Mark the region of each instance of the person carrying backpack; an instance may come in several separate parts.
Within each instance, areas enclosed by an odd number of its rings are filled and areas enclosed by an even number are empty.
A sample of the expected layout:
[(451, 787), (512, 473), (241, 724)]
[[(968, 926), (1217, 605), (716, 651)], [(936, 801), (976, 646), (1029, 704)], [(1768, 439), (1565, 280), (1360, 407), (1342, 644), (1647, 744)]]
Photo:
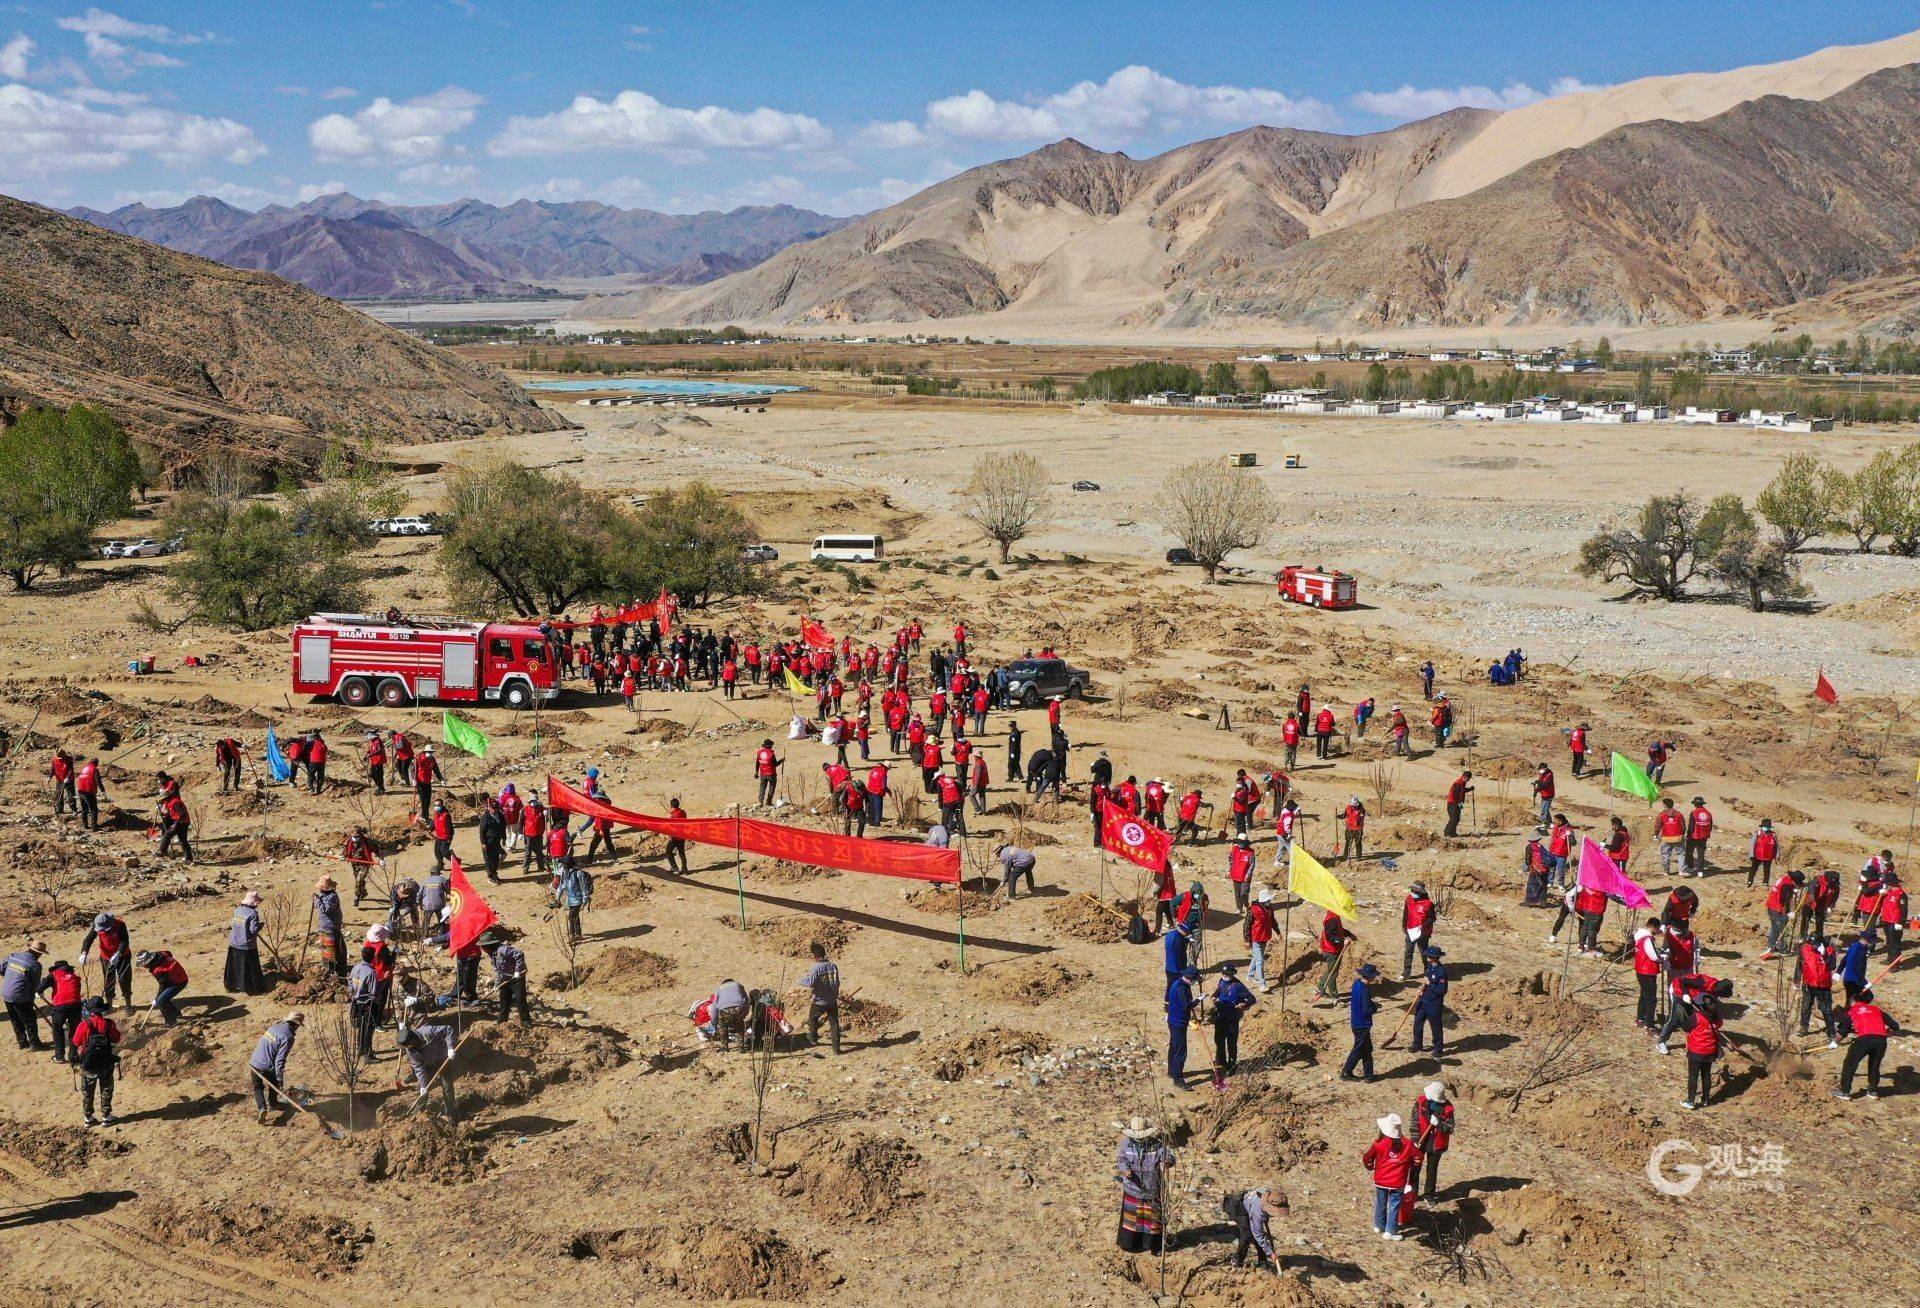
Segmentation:
[[(115, 1049), (121, 1038), (120, 1030), (107, 1014), (107, 1001), (102, 995), (86, 1000), (86, 1015), (74, 1031), (72, 1046), (81, 1074), (81, 1091), (86, 1125), (113, 1125), (116, 1119), (111, 1109), (118, 1055)], [(101, 1117), (97, 1120), (94, 1114), (96, 1090), (99, 1098)]]

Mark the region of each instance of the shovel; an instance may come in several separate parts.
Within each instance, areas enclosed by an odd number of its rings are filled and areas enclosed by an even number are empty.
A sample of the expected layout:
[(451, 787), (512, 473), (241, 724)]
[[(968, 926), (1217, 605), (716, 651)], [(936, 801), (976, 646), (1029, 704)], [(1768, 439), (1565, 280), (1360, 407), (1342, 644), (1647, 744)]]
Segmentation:
[(250, 1067), (249, 1072), (267, 1088), (271, 1095), (314, 1119), (329, 1138), (335, 1140), (342, 1140), (346, 1138), (345, 1132), (327, 1121), (284, 1090), (274, 1086), (255, 1069)]

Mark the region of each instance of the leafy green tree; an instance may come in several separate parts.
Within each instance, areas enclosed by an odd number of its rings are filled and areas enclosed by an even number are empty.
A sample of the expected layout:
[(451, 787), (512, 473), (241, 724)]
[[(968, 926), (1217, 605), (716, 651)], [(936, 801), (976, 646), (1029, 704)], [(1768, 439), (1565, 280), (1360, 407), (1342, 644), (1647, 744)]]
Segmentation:
[(1580, 574), (1610, 582), (1625, 581), (1632, 587), (1630, 594), (1675, 601), (1683, 597), (1686, 586), (1700, 566), (1696, 553), (1699, 512), (1697, 502), (1683, 491), (1649, 499), (1631, 525), (1600, 531), (1581, 544)]
[(1594, 360), (1604, 369), (1611, 370), (1615, 360), (1614, 349), (1609, 337), (1602, 335), (1594, 349)]
[(743, 559), (741, 550), (759, 537), (752, 521), (709, 483), (696, 480), (676, 489), (664, 489), (651, 496), (637, 514), (633, 526), (640, 550), (638, 560), (644, 583), (639, 593), (648, 596), (667, 589), (686, 607), (704, 607), (715, 600), (754, 593), (763, 588), (764, 569)]
[(170, 570), (170, 592), (188, 619), (218, 625), (232, 625), (250, 631), (287, 623), (323, 609), (359, 607), (364, 601), (358, 568), (323, 537), (296, 534), (293, 517), (272, 504), (190, 493), (175, 498), (165, 516), (169, 530), (184, 537), (185, 555)]
[(1123, 402), (1161, 391), (1170, 391), (1192, 394), (1202, 390), (1203, 380), (1201, 374), (1190, 366), (1160, 362), (1145, 362), (1115, 366), (1096, 370), (1074, 388), (1077, 397)]
[(1849, 475), (1832, 466), (1822, 469), (1821, 494), (1829, 531), (1847, 531), (1855, 539), (1857, 552), (1868, 553), (1879, 538), (1897, 533), (1908, 510), (1914, 489), (1908, 469), (1913, 460), (1903, 460), (1903, 452), (1882, 449), (1857, 472)]
[(1051, 375), (1043, 375), (1036, 383), (1035, 389), (1043, 401), (1052, 402), (1056, 397), (1058, 387), (1056, 379)]
[(1249, 371), (1247, 386), (1249, 392), (1258, 395), (1263, 395), (1274, 389), (1270, 372), (1264, 363), (1255, 363)]
[(1217, 395), (1237, 393), (1239, 389), (1237, 372), (1233, 363), (1218, 361), (1209, 365), (1206, 371), (1203, 386), (1204, 393)]
[(447, 480), (445, 529), (440, 541), (440, 565), (455, 596), (464, 605), (483, 610), (505, 605), (524, 618), (559, 615), (581, 600), (626, 602), (649, 592), (643, 547), (635, 517), (619, 510), (607, 496), (585, 490), (568, 477), (505, 463), (454, 470)]
[(1362, 395), (1366, 400), (1380, 400), (1387, 397), (1389, 390), (1389, 376), (1387, 368), (1381, 363), (1375, 362), (1368, 368), (1363, 386)]
[(1819, 457), (1808, 451), (1799, 451), (1787, 457), (1774, 478), (1756, 499), (1755, 507), (1776, 532), (1783, 547), (1790, 553), (1799, 551), (1828, 525), (1831, 515), (1824, 491), (1823, 469)]
[(92, 553), (91, 532), (130, 511), (132, 491), (144, 481), (139, 459), (121, 427), (102, 411), (77, 404), (65, 411), (45, 407), (27, 410), (11, 427), (0, 429), (0, 564), (17, 590), (26, 591), (48, 574), (66, 575)]
[(1713, 499), (1699, 519), (1695, 549), (1705, 571), (1737, 593), (1742, 593), (1753, 612), (1763, 612), (1769, 599), (1803, 598), (1808, 592), (1791, 553), (1780, 539), (1766, 539), (1738, 494), (1726, 493)]

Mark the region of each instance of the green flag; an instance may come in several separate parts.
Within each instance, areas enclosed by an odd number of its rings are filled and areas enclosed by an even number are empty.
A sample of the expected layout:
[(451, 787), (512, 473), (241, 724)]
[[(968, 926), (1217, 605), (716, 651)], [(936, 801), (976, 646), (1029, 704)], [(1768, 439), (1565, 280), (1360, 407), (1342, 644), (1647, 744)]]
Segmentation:
[(473, 726), (449, 711), (443, 711), (442, 738), (444, 743), (461, 749), (477, 757), (485, 757), (488, 745), (488, 738)]
[(1651, 803), (1660, 797), (1660, 787), (1643, 768), (1626, 757), (1616, 752), (1611, 754), (1611, 786), (1613, 790), (1636, 795)]

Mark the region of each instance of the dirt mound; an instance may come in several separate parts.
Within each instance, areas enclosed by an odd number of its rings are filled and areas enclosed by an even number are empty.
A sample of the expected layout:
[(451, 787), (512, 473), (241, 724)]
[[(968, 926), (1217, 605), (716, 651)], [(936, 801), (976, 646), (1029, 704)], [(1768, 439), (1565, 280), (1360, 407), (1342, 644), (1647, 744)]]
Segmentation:
[(1047, 1048), (1050, 1043), (1046, 1037), (1035, 1032), (994, 1026), (972, 1034), (954, 1038), (936, 1045), (929, 1052), (932, 1059), (932, 1075), (937, 1079), (949, 1082), (961, 1081), (979, 1067), (1017, 1065), (1021, 1057)]
[(671, 983), (675, 969), (673, 961), (663, 955), (631, 946), (615, 945), (609, 947), (582, 970), (582, 982), (618, 994), (637, 994), (661, 988)]
[(1653, 1148), (1673, 1133), (1658, 1117), (1641, 1105), (1628, 1105), (1577, 1091), (1561, 1091), (1548, 1102), (1536, 1103), (1530, 1100), (1526, 1118), (1530, 1129), (1548, 1134), (1568, 1148), (1615, 1163), (1625, 1170), (1643, 1168)]
[(360, 1141), (359, 1169), (362, 1179), (372, 1184), (390, 1180), (421, 1180), (440, 1185), (462, 1184), (480, 1179), (486, 1173), (486, 1151), (468, 1133), (438, 1117), (416, 1112), (404, 1120), (390, 1124)]
[(640, 717), (628, 733), (667, 745), (684, 740), (693, 734), (692, 729), (685, 724), (668, 718), (654, 718)]
[[(917, 1152), (901, 1138), (860, 1134), (850, 1138), (831, 1137), (802, 1143), (791, 1173), (784, 1178), (781, 1189), (785, 1196), (801, 1199), (814, 1216), (827, 1221), (877, 1222), (888, 1218), (921, 1193), (908, 1185), (908, 1178), (921, 1161)], [(788, 1137), (782, 1137), (774, 1161), (776, 1167), (786, 1161)]]
[[(759, 943), (777, 953), (796, 958), (808, 958), (812, 942), (820, 942), (831, 957), (839, 954), (859, 928), (856, 924), (807, 916), (789, 916), (750, 924), (746, 932)], [(730, 924), (736, 919), (720, 919)]]
[(782, 860), (761, 859), (744, 862), (743, 873), (749, 881), (757, 881), (780, 885), (798, 884), (821, 879), (838, 877), (842, 874), (837, 870)]
[(213, 1060), (218, 1043), (210, 1041), (204, 1029), (196, 1026), (183, 1026), (161, 1032), (134, 1050), (123, 1055), (123, 1069), (139, 1080), (166, 1083), (178, 1082)]
[(1499, 1030), (1563, 1023), (1583, 1024), (1596, 1020), (1595, 1010), (1577, 1000), (1557, 998), (1558, 979), (1555, 974), (1543, 970), (1523, 978), (1475, 978), (1455, 983), (1449, 993), (1450, 1006), (1458, 1012), (1484, 1018), (1487, 1028)]
[(563, 1252), (571, 1258), (615, 1261), (626, 1264), (656, 1286), (696, 1298), (796, 1301), (837, 1282), (819, 1254), (801, 1251), (773, 1230), (747, 1228), (722, 1222), (673, 1224), (583, 1231), (563, 1241)]
[(1739, 1096), (1739, 1107), (1755, 1112), (1770, 1122), (1791, 1121), (1797, 1123), (1820, 1124), (1845, 1116), (1846, 1110), (1829, 1095), (1833, 1087), (1830, 1078), (1822, 1078), (1815, 1064), (1803, 1057), (1790, 1053), (1765, 1064), (1751, 1083)]
[(898, 1022), (903, 1010), (881, 1001), (856, 997), (842, 997), (841, 1016), (843, 1029), (847, 1034), (876, 1035), (884, 1032)]
[[(920, 890), (908, 893), (904, 902), (918, 911), (951, 918), (957, 916), (954, 891), (946, 886), (930, 885)], [(975, 890), (962, 890), (964, 913), (970, 917), (987, 915), (1000, 911), (1005, 905), (1005, 898)]]
[(990, 968), (977, 975), (976, 984), (985, 994), (1003, 1001), (1034, 1008), (1068, 994), (1091, 976), (1089, 972), (1052, 959), (1029, 959), (1001, 967)]
[[(1773, 802), (1763, 804), (1750, 802), (1736, 798), (1729, 798), (1724, 801), (1727, 808), (1739, 815), (1756, 821), (1770, 818), (1776, 825), (1806, 823), (1812, 820), (1811, 815), (1788, 804)], [(1894, 828), (1897, 833), (1904, 834), (1904, 828)]]
[(1456, 862), (1427, 873), (1425, 879), (1430, 886), (1473, 891), (1512, 891), (1515, 887), (1515, 880), (1512, 876), (1492, 871), (1476, 863)]
[(652, 892), (647, 878), (631, 873), (609, 873), (595, 876), (594, 889), (594, 907), (600, 909), (624, 908), (643, 903)]
[(470, 1037), (456, 1066), (463, 1094), (471, 1087), (489, 1104), (511, 1106), (527, 1103), (544, 1089), (559, 1084), (591, 1080), (625, 1064), (631, 1058), (625, 1036), (609, 1027), (498, 1024), (482, 1035)]
[(221, 1201), (190, 1204), (162, 1199), (143, 1206), (142, 1219), (149, 1230), (168, 1244), (186, 1241), (249, 1258), (270, 1258), (319, 1277), (351, 1271), (373, 1239), (372, 1227), (359, 1227), (346, 1220), (292, 1212), (263, 1204)]
[(1539, 1184), (1489, 1195), (1485, 1200), (1462, 1201), (1463, 1213), (1471, 1203), (1478, 1205), (1497, 1239), (1517, 1252), (1516, 1261), (1558, 1279), (1598, 1276), (1617, 1278), (1626, 1276), (1636, 1254), (1636, 1245), (1622, 1223), (1611, 1213), (1588, 1199), (1578, 1200)]
[(132, 1151), (132, 1144), (116, 1138), (72, 1128), (56, 1129), (10, 1119), (0, 1119), (0, 1148), (50, 1176), (64, 1176), (84, 1169), (96, 1159), (122, 1156)]
[(1045, 915), (1052, 929), (1064, 936), (1099, 943), (1125, 943), (1129, 916), (1134, 910), (1134, 901), (1130, 899), (1102, 901), (1082, 892), (1047, 908)]
[(1310, 1127), (1323, 1116), (1268, 1079), (1240, 1078), (1232, 1081), (1226, 1094), (1212, 1103), (1201, 1107), (1194, 1125), (1193, 1142), (1206, 1153), (1246, 1154), (1282, 1171), (1328, 1150), (1328, 1141)]
[(304, 976), (282, 980), (272, 988), (270, 997), (278, 1004), (289, 1006), (304, 1005), (321, 1005), (346, 1001), (344, 981), (323, 964), (316, 963), (310, 966)]

